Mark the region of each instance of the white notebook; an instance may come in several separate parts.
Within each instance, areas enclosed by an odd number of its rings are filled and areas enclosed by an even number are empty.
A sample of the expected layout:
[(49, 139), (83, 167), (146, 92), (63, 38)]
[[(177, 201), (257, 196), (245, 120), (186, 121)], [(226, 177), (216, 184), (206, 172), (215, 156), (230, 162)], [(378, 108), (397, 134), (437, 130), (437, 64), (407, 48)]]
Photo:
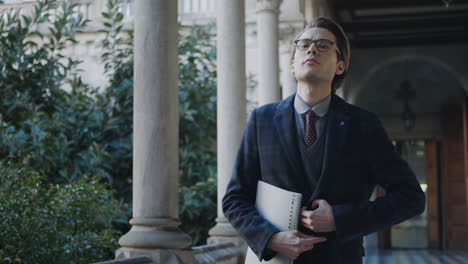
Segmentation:
[[(302, 195), (299, 193), (288, 191), (262, 181), (259, 181), (257, 186), (256, 203), (256, 207), (260, 214), (272, 224), (282, 231), (295, 230), (297, 229), (299, 215)], [(293, 260), (283, 255), (279, 254), (274, 258), (268, 261), (259, 261), (257, 257), (249, 247), (248, 249), (245, 264), (269, 263), (272, 264), (292, 264)]]

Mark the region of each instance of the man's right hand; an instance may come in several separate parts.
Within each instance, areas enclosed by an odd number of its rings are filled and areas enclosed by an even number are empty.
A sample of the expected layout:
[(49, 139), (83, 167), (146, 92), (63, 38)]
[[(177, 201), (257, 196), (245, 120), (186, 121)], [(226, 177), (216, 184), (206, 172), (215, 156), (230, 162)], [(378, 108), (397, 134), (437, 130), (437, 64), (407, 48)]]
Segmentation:
[(269, 248), (292, 259), (297, 259), (301, 253), (313, 249), (315, 244), (326, 241), (326, 237), (316, 237), (311, 235), (307, 235), (295, 230), (292, 231), (286, 231), (275, 233), (270, 239), (268, 243), (268, 248)]

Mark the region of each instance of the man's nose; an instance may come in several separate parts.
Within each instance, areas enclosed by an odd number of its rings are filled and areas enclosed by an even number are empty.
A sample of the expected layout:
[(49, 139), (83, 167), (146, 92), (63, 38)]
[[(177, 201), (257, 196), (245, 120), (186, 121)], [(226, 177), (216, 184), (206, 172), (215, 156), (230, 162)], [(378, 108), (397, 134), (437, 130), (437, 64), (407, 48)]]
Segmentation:
[(307, 51), (307, 55), (311, 55), (311, 54), (315, 55), (318, 54), (318, 50), (315, 43), (313, 43), (309, 48)]

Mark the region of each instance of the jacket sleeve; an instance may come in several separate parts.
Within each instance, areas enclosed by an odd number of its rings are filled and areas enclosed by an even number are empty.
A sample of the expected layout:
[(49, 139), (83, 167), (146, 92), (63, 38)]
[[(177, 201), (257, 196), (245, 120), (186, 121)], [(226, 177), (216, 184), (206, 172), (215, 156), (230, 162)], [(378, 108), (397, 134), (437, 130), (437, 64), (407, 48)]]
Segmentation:
[(415, 175), (407, 163), (400, 156), (395, 150), (381, 123), (376, 116), (371, 115), (367, 123), (365, 137), (366, 143), (365, 152), (366, 164), (369, 170), (370, 184), (378, 184), (386, 190), (386, 196), (377, 198), (375, 201), (369, 201), (334, 205), (332, 206), (335, 219), (336, 229), (336, 234), (339, 241), (343, 242), (367, 235), (367, 234), (388, 228), (393, 225), (397, 224), (422, 213), (425, 207), (425, 196)]
[(232, 225), (246, 241), (254, 253), (258, 256), (259, 260), (269, 260), (276, 254), (271, 250), (267, 248), (267, 244), (272, 235), (280, 231), (260, 215), (255, 207), (256, 193), (257, 185), (261, 172), (257, 141), (256, 120), (256, 109), (251, 114), (251, 115), (244, 133), (238, 153), (230, 182), (228, 183), (227, 190), (222, 202), (223, 212)]

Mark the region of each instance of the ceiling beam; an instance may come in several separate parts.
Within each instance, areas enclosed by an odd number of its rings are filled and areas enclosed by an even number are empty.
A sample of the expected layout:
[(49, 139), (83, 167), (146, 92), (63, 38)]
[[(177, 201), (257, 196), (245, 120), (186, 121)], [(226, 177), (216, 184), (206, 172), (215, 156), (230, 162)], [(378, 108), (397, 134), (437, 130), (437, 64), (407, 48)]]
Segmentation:
[(399, 20), (407, 20), (405, 21), (414, 20), (428, 20), (449, 19), (456, 18), (465, 19), (468, 25), (468, 10), (447, 13), (449, 12), (433, 12), (421, 14), (407, 14), (395, 13), (391, 15), (385, 16), (380, 15), (372, 16), (367, 16), (363, 17), (353, 14), (350, 21), (357, 22), (365, 22), (369, 23), (382, 22), (391, 22)]
[(351, 46), (353, 47), (362, 48), (366, 47), (366, 48), (399, 46), (424, 45), (447, 44), (468, 43), (468, 32), (457, 32), (460, 34), (449, 34), (446, 32), (434, 32), (430, 37), (426, 34), (413, 34), (409, 35), (405, 34), (388, 36), (355, 36), (353, 40), (351, 40)]
[(432, 28), (438, 28), (459, 27), (468, 28), (468, 17), (461, 16), (459, 17), (441, 18), (437, 18), (433, 19), (429, 17), (426, 19), (419, 19), (413, 20), (413, 19), (378, 22), (377, 21), (371, 22), (354, 22), (342, 23), (341, 25), (345, 31), (357, 32), (366, 31), (383, 31), (397, 29)]
[[(355, 1), (347, 0), (333, 0), (333, 8), (342, 9), (349, 9), (372, 8), (390, 8), (401, 7), (424, 6), (440, 6), (444, 7), (445, 5), (442, 0), (353, 0)], [(456, 6), (460, 4), (467, 4), (468, 0), (453, 0), (449, 8)]]

